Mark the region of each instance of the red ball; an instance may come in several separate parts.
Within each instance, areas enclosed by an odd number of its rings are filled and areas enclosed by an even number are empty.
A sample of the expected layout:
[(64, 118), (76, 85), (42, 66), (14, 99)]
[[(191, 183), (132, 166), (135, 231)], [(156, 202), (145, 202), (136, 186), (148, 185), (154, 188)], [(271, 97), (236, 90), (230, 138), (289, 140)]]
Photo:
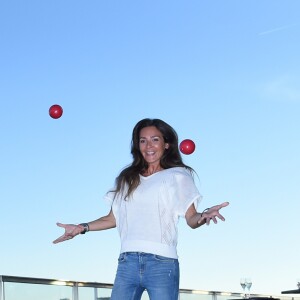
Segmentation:
[(63, 110), (61, 106), (57, 104), (53, 105), (49, 108), (49, 114), (53, 119), (57, 119), (61, 117), (63, 113)]
[(186, 139), (182, 141), (179, 146), (180, 150), (182, 153), (187, 155), (192, 154), (195, 150), (195, 144), (192, 140), (188, 139)]

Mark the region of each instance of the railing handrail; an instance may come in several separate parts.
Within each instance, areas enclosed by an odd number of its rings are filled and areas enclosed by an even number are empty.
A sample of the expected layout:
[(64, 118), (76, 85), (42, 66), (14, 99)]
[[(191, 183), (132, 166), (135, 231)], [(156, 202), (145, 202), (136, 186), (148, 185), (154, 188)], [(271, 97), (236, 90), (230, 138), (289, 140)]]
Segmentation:
[[(92, 282), (78, 281), (58, 279), (51, 279), (30, 277), (14, 276), (4, 275), (0, 275), (0, 300), (2, 300), (3, 286), (4, 282), (16, 283), (39, 284), (48, 285), (69, 286), (75, 288), (81, 287), (104, 288), (111, 289), (113, 288), (113, 284), (108, 283)], [(242, 297), (245, 295), (242, 293), (235, 292), (213, 291), (202, 290), (184, 289), (180, 289), (180, 294), (193, 294), (206, 295), (219, 296)], [(252, 297), (268, 297), (271, 299), (280, 297), (275, 295), (255, 294), (251, 293)], [(290, 297), (282, 296), (279, 298), (286, 299), (291, 299), (300, 300), (300, 297)]]
[(10, 276), (4, 275), (0, 275), (0, 278), (1, 276), (3, 282), (9, 282), (24, 283), (37, 284), (54, 285), (69, 286), (73, 286), (76, 284), (80, 287), (89, 287), (108, 288), (112, 288), (113, 284), (106, 283), (92, 282), (74, 281), (70, 280), (56, 279), (36, 278), (32, 277)]
[[(31, 277), (14, 276), (4, 275), (0, 275), (1, 279), (2, 277), (2, 282), (11, 282), (22, 283), (39, 284), (52, 285), (71, 286), (78, 285), (78, 287), (87, 287), (108, 288), (112, 288), (114, 284), (106, 283), (92, 282), (78, 281), (59, 279), (51, 279)], [(200, 290), (186, 289), (180, 289), (180, 292), (183, 293), (205, 294), (209, 295), (216, 294), (222, 295), (223, 294), (235, 296), (239, 296), (243, 294), (239, 293), (230, 292), (214, 291)]]

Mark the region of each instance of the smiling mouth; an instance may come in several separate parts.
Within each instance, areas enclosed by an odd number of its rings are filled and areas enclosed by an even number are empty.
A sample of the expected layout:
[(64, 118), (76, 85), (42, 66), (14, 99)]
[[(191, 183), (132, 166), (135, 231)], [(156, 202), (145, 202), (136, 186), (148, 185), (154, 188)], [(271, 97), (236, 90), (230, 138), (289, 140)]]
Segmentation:
[(152, 155), (156, 154), (155, 153), (154, 151), (147, 151), (146, 154), (151, 156)]

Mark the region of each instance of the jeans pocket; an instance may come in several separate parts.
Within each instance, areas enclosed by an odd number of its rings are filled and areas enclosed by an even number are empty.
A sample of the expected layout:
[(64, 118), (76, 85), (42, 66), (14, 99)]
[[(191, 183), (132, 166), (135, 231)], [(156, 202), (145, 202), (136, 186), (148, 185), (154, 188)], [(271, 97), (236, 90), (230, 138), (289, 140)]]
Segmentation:
[(119, 255), (118, 262), (120, 263), (125, 262), (126, 258), (126, 253), (122, 253)]

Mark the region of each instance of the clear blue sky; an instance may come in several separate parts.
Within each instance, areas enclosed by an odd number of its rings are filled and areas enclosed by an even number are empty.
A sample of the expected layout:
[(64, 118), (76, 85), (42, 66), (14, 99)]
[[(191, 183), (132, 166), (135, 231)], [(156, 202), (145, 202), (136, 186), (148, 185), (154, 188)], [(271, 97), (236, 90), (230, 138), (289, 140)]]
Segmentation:
[[(300, 2), (296, 0), (140, 1), (69, 1), (26, 1), (1, 1), (0, 8), (0, 99), (1, 103), (0, 134), (0, 193), (1, 257), (0, 274), (113, 283), (119, 249), (117, 230), (88, 234), (58, 245), (51, 242), (63, 233), (55, 222), (78, 223), (93, 220), (107, 213), (109, 208), (102, 199), (121, 169), (131, 161), (129, 151), (131, 131), (136, 122), (145, 117), (162, 118), (177, 130), (180, 140), (187, 138), (194, 139), (197, 149), (191, 156), (184, 156), (184, 161), (196, 170), (199, 177), (198, 186), (204, 197), (199, 210), (224, 201), (230, 201), (230, 206), (223, 210), (227, 222), (191, 231), (181, 219), (178, 251), (181, 264), (181, 288), (240, 292), (239, 277), (252, 277), (254, 293), (280, 294), (281, 290), (296, 288), (296, 279), (300, 278), (299, 263), (299, 250), (300, 116)], [(62, 105), (65, 114), (58, 120), (50, 119), (48, 108), (55, 103)]]

